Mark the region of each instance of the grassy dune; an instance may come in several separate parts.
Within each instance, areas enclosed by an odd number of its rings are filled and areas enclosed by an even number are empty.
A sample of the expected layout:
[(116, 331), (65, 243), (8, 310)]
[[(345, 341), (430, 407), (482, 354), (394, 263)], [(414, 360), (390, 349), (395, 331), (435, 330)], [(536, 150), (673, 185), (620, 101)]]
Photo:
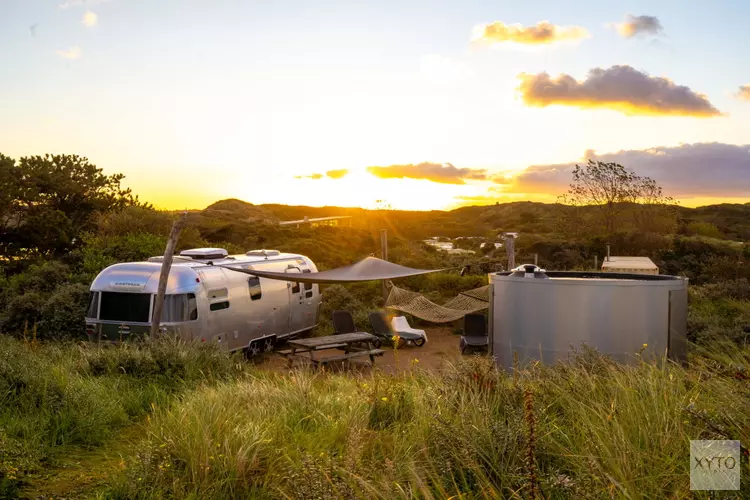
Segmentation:
[(244, 370), (245, 364), (213, 348), (202, 346), (189, 346), (165, 340), (148, 346), (127, 345), (106, 349), (74, 344), (52, 343), (39, 345), (0, 335), (0, 498), (15, 498), (27, 485), (46, 480), (47, 473), (69, 454), (106, 445), (125, 428), (140, 420), (154, 408), (167, 403), (180, 391), (236, 376)]
[[(203, 388), (180, 397), (174, 405), (156, 411), (147, 427), (148, 435), (106, 497), (113, 498), (489, 498), (534, 496), (552, 498), (689, 498), (689, 440), (694, 439), (738, 439), (749, 444), (750, 389), (746, 377), (750, 368), (750, 349), (726, 348), (695, 356), (689, 370), (669, 363), (619, 366), (592, 352), (577, 353), (571, 365), (552, 367), (532, 366), (513, 376), (498, 372), (484, 359), (469, 360), (439, 375), (416, 371), (399, 377), (379, 375), (365, 377), (297, 372), (286, 376), (260, 374)], [(744, 473), (750, 472), (745, 456)]]
[[(470, 358), (437, 374), (415, 369), (399, 375), (295, 372), (284, 374), (263, 372), (209, 347), (162, 341), (147, 346), (127, 345), (106, 349), (67, 344), (37, 345), (0, 336), (0, 499), (36, 495), (110, 499), (205, 498), (382, 498), (689, 498), (689, 439), (739, 439), (746, 447), (750, 441), (750, 347), (715, 343), (710, 350), (694, 347), (689, 368), (666, 362), (621, 366), (587, 350), (572, 355), (570, 363), (553, 367), (533, 365), (511, 374), (498, 371), (483, 357)], [(750, 467), (745, 455), (742, 472), (747, 479)]]

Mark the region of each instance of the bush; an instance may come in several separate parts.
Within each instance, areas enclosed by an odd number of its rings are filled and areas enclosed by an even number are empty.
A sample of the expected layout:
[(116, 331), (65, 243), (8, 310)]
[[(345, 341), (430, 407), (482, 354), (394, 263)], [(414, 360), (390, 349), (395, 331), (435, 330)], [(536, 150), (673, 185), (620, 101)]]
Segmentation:
[(89, 287), (81, 284), (70, 283), (59, 286), (44, 303), (41, 309), (41, 319), (38, 325), (40, 338), (51, 339), (83, 339), (85, 335), (85, 315), (89, 297)]

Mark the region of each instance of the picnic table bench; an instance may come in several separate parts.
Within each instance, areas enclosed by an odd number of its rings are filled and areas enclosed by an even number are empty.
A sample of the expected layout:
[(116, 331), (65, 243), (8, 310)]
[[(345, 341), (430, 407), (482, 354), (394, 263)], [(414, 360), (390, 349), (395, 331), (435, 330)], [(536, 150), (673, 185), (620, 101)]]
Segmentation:
[[(369, 356), (370, 362), (374, 365), (376, 356), (382, 355), (384, 351), (380, 349), (375, 349), (372, 344), (376, 340), (376, 336), (363, 332), (351, 333), (291, 340), (288, 341), (289, 349), (277, 352), (286, 357), (290, 367), (295, 359), (302, 359), (316, 366), (335, 361), (349, 360), (360, 356)], [(318, 352), (332, 349), (344, 350), (343, 354), (334, 356), (318, 357)]]

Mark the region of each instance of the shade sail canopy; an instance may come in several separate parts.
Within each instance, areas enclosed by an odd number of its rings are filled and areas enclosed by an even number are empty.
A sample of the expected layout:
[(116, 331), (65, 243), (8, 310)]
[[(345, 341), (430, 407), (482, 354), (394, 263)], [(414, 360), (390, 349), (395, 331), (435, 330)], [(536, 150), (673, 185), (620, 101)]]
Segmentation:
[(429, 270), (409, 268), (373, 257), (368, 257), (363, 260), (350, 265), (326, 271), (312, 273), (284, 272), (273, 272), (229, 265), (221, 265), (220, 267), (243, 273), (265, 278), (302, 283), (346, 283), (400, 278), (442, 271), (445, 269)]

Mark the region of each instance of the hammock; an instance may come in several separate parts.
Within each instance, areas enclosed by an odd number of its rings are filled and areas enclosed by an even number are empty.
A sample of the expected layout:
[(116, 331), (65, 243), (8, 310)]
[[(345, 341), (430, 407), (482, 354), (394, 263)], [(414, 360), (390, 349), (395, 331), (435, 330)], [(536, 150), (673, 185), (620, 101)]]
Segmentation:
[(421, 294), (400, 288), (393, 285), (385, 304), (387, 308), (396, 310), (410, 314), (421, 319), (435, 323), (443, 323), (455, 321), (470, 313), (489, 308), (489, 285), (463, 292), (441, 306), (432, 302)]

